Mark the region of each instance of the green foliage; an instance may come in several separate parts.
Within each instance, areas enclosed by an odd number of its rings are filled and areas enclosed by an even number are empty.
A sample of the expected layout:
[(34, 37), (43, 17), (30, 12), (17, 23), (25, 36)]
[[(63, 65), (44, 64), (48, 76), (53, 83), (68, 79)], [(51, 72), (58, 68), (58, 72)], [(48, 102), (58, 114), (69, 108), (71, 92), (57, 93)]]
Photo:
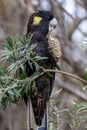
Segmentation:
[(67, 120), (64, 119), (68, 118), (66, 116), (68, 113), (68, 109), (61, 109), (59, 108), (58, 110), (57, 105), (55, 101), (52, 103), (51, 109), (50, 107), (51, 111), (52, 115), (51, 114), (50, 121), (50, 130), (63, 130), (63, 125), (66, 124), (67, 124)]
[(84, 77), (86, 81), (87, 79), (87, 68), (85, 68), (84, 73)]
[[(17, 103), (22, 97), (23, 99), (24, 94), (29, 95), (29, 91), (31, 86), (35, 88), (35, 82), (34, 84), (35, 79), (39, 77), (41, 74), (41, 66), (39, 66), (38, 61), (40, 60), (47, 59), (47, 57), (41, 57), (37, 55), (36, 54), (33, 50), (36, 46), (36, 44), (32, 45), (30, 45), (30, 43), (32, 36), (28, 39), (27, 39), (25, 35), (21, 38), (20, 36), (16, 36), (15, 38), (8, 36), (6, 39), (6, 43), (4, 45), (4, 49), (2, 50), (0, 50), (0, 58), (4, 63), (2, 68), (0, 68), (0, 105), (4, 108), (10, 103)], [(34, 74), (29, 77), (27, 77), (25, 66), (25, 64), (27, 61), (32, 69), (34, 64), (36, 68), (34, 69), (36, 70)], [(21, 71), (22, 73), (19, 72)], [(7, 67), (5, 67), (6, 65)], [(8, 66), (7, 65), (8, 63)]]
[(70, 109), (64, 109), (64, 105), (62, 109), (62, 105), (59, 109), (58, 107), (58, 103), (54, 101), (51, 101), (50, 114), (50, 130), (56, 130), (54, 129), (59, 130), (63, 130), (66, 128), (63, 126), (67, 126), (68, 130), (87, 130), (87, 104), (86, 102), (82, 102), (78, 101), (77, 102), (73, 101), (70, 107)]
[(56, 63), (56, 68), (59, 70), (61, 70), (60, 66), (57, 64)]
[(69, 113), (69, 114), (71, 118), (71, 122), (69, 122), (69, 124), (71, 128), (71, 130), (78, 130), (82, 129), (86, 130), (87, 128), (87, 103), (85, 103), (73, 102), (72, 107), (72, 109), (73, 111)]
[[(82, 41), (81, 40), (80, 47), (80, 48), (84, 50), (85, 51), (87, 51), (87, 40), (86, 39)], [(87, 37), (87, 32), (86, 35)]]

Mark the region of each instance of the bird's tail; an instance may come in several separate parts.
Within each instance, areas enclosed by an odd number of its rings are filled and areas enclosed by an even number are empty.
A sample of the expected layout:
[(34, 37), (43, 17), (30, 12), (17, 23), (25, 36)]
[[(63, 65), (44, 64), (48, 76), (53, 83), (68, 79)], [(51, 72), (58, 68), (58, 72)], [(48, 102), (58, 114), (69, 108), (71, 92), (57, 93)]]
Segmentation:
[(39, 130), (46, 130), (44, 126), (42, 126), (37, 129)]
[(44, 113), (44, 117), (43, 117), (41, 126), (37, 129), (40, 130), (48, 130), (48, 103), (46, 103), (46, 107)]
[(27, 130), (38, 130), (38, 126), (37, 126), (35, 121), (34, 114), (31, 101), (29, 97), (28, 100), (27, 104), (28, 106), (27, 113)]
[(43, 117), (41, 126), (37, 126), (35, 120), (34, 114), (31, 101), (29, 97), (28, 101), (28, 105), (27, 116), (27, 130), (48, 130), (48, 104), (47, 102), (46, 107), (44, 113), (44, 117)]
[(37, 129), (39, 130), (46, 130), (45, 119), (45, 114), (44, 112), (44, 117), (43, 117), (41, 126)]

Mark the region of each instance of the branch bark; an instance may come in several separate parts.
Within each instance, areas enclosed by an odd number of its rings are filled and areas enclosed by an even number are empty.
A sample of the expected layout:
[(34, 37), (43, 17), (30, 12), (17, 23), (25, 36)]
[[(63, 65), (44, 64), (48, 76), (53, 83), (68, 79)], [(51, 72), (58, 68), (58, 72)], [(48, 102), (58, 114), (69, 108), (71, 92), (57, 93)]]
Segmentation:
[(70, 64), (73, 68), (76, 73), (81, 77), (84, 78), (84, 71), (86, 67), (87, 69), (87, 53), (82, 51), (77, 45), (71, 42), (67, 42), (67, 43), (63, 49), (62, 47), (63, 56), (64, 60), (68, 62), (68, 64)]
[[(65, 81), (58, 77), (55, 82), (56, 82), (55, 85), (56, 83), (56, 87), (62, 88), (67, 91), (73, 94), (81, 99), (85, 100), (86, 102), (87, 100), (87, 94), (78, 89), (79, 87), (79, 85), (77, 89), (77, 87), (74, 87), (76, 86), (70, 83), (66, 83)], [(57, 100), (57, 99), (56, 98), (56, 100)]]
[(85, 84), (87, 84), (87, 81), (75, 75), (62, 71), (50, 69), (43, 69), (43, 72), (46, 73), (48, 72), (57, 73), (63, 74), (74, 78), (78, 80), (79, 80)]
[(71, 22), (69, 26), (69, 31), (67, 35), (70, 41), (72, 39), (72, 35), (74, 32), (78, 27), (81, 23), (82, 22), (87, 19), (87, 16), (83, 18), (80, 18), (76, 16), (73, 20), (72, 24)]
[[(64, 19), (64, 14), (63, 9), (62, 11), (58, 3), (58, 2), (51, 0), (50, 0), (51, 8), (52, 6), (52, 11), (58, 22), (58, 34), (57, 36), (61, 44), (62, 51), (64, 60), (68, 62), (67, 63), (71, 65), (71, 66), (74, 70), (80, 77), (84, 77), (84, 69), (87, 68), (87, 53), (82, 51), (76, 44), (71, 41), (70, 41), (69, 37), (66, 33), (64, 25), (65, 20)], [(73, 29), (74, 30), (70, 32), (73, 33), (73, 31), (77, 28), (78, 24), (77, 23)], [(82, 19), (78, 21), (80, 22), (79, 23), (83, 20)]]

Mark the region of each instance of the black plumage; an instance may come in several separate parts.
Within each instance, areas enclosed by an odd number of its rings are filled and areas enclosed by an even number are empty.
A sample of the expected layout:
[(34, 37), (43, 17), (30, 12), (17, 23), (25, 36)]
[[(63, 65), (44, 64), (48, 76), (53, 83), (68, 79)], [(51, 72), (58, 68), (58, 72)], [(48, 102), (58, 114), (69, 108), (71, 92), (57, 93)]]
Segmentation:
[[(38, 62), (39, 65), (47, 69), (54, 69), (55, 67), (55, 61), (52, 57), (49, 51), (49, 45), (46, 37), (48, 33), (49, 29), (49, 24), (52, 19), (53, 19), (53, 14), (52, 16), (51, 12), (43, 10), (41, 10), (31, 15), (29, 19), (27, 30), (27, 38), (30, 38), (31, 34), (32, 36), (30, 44), (37, 44), (35, 48), (32, 50), (38, 55), (42, 57), (48, 57), (48, 59), (46, 59), (39, 61)], [(44, 116), (44, 109), (45, 111), (47, 101), (49, 100), (52, 89), (52, 86), (54, 79), (55, 74), (52, 74), (50, 77), (48, 74), (44, 74), (44, 75), (39, 77), (39, 78), (35, 80), (35, 85), (37, 89), (35, 89), (31, 88), (31, 92), (30, 96), (34, 113), (36, 123), (39, 127), (41, 125), (43, 116)], [(35, 67), (34, 66), (32, 70), (27, 61), (26, 63), (26, 68), (27, 76), (31, 76), (35, 71)], [(25, 96), (25, 102), (27, 102), (27, 98)], [(36, 23), (35, 21), (36, 18)]]

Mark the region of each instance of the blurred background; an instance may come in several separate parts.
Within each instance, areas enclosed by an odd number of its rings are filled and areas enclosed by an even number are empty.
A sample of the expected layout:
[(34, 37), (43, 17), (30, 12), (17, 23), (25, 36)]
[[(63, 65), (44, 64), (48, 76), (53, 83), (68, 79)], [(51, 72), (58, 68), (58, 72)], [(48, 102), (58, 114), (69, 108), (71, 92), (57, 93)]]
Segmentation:
[[(86, 78), (87, 80), (87, 77), (85, 77), (85, 73), (87, 70), (87, 0), (33, 0), (0, 0), (0, 48), (3, 48), (2, 47), (1, 43), (4, 42), (5, 38), (9, 35), (14, 36), (18, 34), (21, 36), (24, 33), (26, 33), (27, 25), (29, 17), (32, 13), (40, 9), (50, 10), (54, 15), (57, 20), (58, 23), (56, 29), (52, 30), (52, 35), (59, 39), (61, 46), (63, 56), (59, 62), (61, 70), (64, 71), (80, 76), (82, 78)], [(49, 128), (51, 130), (87, 130), (87, 103), (86, 105), (87, 99), (87, 86), (86, 86), (80, 81), (65, 75), (56, 74), (55, 82), (54, 85), (54, 89), (51, 97), (49, 113), (49, 121), (50, 119)], [(1, 107), (0, 109), (0, 130), (27, 130), (27, 124), (26, 126), (27, 116), (26, 118), (27, 112), (27, 108), (22, 100), (20, 103), (16, 105), (12, 104), (9, 106), (4, 110), (3, 111)], [(83, 108), (84, 112), (79, 110), (83, 110), (79, 108)]]

